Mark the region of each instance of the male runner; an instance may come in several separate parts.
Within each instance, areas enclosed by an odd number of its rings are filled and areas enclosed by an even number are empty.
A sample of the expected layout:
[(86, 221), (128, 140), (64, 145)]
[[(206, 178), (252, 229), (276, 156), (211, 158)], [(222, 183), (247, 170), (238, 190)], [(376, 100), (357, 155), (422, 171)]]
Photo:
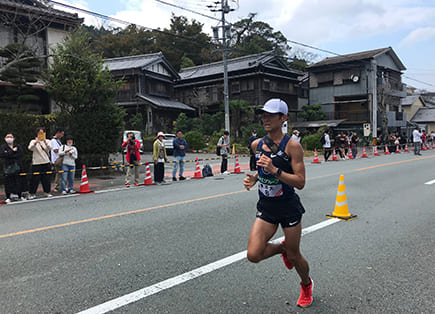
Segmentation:
[[(252, 150), (256, 152), (258, 171), (255, 175), (248, 174), (244, 181), (244, 186), (248, 191), (258, 181), (259, 200), (257, 204), (257, 217), (253, 224), (249, 238), (247, 256), (249, 261), (256, 263), (277, 254), (281, 254), (285, 265), (289, 269), (295, 268), (301, 279), (301, 291), (297, 306), (306, 307), (312, 304), (312, 292), (313, 282), (309, 276), (309, 264), (301, 254), (299, 247), (301, 235), (301, 221), (302, 215), (305, 211), (294, 188), (301, 189), (305, 186), (305, 169), (303, 161), (303, 151), (299, 142), (290, 139), (287, 134), (283, 134), (281, 126), (287, 120), (288, 106), (282, 99), (269, 99), (261, 109), (263, 125), (268, 134), (269, 141), (265, 138), (255, 140), (252, 144)], [(276, 232), (280, 223), (286, 239), (280, 244), (276, 244), (268, 242)]]

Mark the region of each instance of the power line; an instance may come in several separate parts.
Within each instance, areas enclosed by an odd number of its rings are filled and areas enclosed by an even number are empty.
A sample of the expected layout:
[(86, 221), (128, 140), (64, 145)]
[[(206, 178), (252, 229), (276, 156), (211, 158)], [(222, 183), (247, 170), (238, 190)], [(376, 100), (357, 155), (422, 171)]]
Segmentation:
[(65, 7), (71, 9), (88, 14), (94, 16), (104, 19), (108, 20), (125, 25), (135, 25), (146, 30), (151, 32), (152, 31), (170, 36), (188, 41), (193, 44), (201, 47), (203, 46), (196, 42), (197, 38), (187, 37), (180, 35), (175, 34), (157, 29), (152, 28), (138, 24), (133, 23), (116, 18), (105, 15), (95, 12), (84, 9), (79, 8), (74, 6), (62, 3), (56, 1), (48, 0), (51, 3)]
[(173, 4), (160, 0), (154, 0), (157, 2), (170, 6), (183, 10), (196, 14), (215, 20), (220, 21), (220, 19), (204, 14), (190, 9)]

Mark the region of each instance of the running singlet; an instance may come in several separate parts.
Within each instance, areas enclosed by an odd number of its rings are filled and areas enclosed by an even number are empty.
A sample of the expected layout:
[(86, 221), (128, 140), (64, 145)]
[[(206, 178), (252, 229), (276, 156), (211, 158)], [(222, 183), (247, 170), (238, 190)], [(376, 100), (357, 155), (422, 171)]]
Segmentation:
[[(293, 187), (282, 182), (277, 178), (262, 167), (258, 166), (258, 190), (260, 199), (269, 200), (283, 200), (295, 198), (295, 191)], [(262, 138), (257, 145), (256, 154), (256, 160), (258, 161), (263, 154), (271, 158), (274, 166), (279, 168), (288, 173), (293, 173), (291, 166), (291, 160), (289, 157), (287, 162), (283, 158), (279, 157), (270, 151), (264, 151), (263, 148), (264, 139)], [(279, 144), (280, 151), (277, 154), (281, 153), (281, 150), (284, 151), (287, 144), (291, 137), (286, 134)]]

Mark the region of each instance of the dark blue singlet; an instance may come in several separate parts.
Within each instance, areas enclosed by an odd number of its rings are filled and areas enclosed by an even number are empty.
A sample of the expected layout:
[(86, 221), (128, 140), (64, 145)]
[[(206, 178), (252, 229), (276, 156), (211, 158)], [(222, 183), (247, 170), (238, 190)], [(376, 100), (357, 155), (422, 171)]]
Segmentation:
[[(280, 223), (284, 227), (289, 227), (293, 226), (299, 222), (302, 216), (305, 211), (300, 201), (299, 197), (296, 193), (294, 187), (282, 182), (272, 174), (267, 172), (263, 167), (258, 166), (258, 182), (259, 200), (257, 204), (257, 217), (272, 223), (276, 224)], [(271, 158), (274, 166), (280, 168), (284, 172), (293, 173), (290, 156), (286, 162), (283, 158), (277, 156), (270, 151), (264, 151), (263, 148), (264, 139), (262, 138), (257, 145), (256, 154), (256, 160), (258, 161), (262, 154)], [(281, 141), (279, 145), (280, 150), (284, 151), (290, 137), (286, 134)]]

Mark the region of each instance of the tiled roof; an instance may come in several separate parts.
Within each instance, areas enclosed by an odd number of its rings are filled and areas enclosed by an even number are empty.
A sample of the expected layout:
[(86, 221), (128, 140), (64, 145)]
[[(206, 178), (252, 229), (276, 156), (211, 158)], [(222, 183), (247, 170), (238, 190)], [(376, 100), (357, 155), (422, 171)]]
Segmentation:
[(379, 55), (386, 53), (390, 53), (392, 58), (393, 58), (401, 70), (405, 70), (405, 67), (394, 52), (391, 47), (383, 48), (372, 50), (360, 52), (337, 56), (335, 57), (330, 57), (326, 58), (321, 61), (311, 65), (307, 68), (313, 68), (323, 66), (349, 62), (362, 60), (366, 60), (374, 58)]
[(409, 95), (404, 98), (401, 99), (401, 105), (404, 106), (410, 106), (414, 104), (416, 100), (421, 96), (417, 95)]
[(2, 0), (0, 4), (1, 4), (0, 8), (2, 11), (19, 10), (23, 10), (24, 12), (38, 14), (42, 16), (52, 16), (63, 19), (67, 19), (69, 22), (73, 22), (73, 24), (79, 24), (83, 22), (83, 19), (78, 17), (78, 14), (74, 13), (67, 12), (55, 9), (49, 6), (47, 6), (42, 3), (38, 1), (33, 1), (29, 0), (25, 1), (9, 0)]
[(110, 71), (122, 70), (129, 69), (141, 68), (162, 58), (163, 54), (161, 52), (157, 53), (122, 57), (106, 59), (104, 61), (104, 65), (107, 66)]
[(145, 100), (160, 108), (174, 109), (188, 111), (195, 111), (195, 109), (185, 104), (171, 99), (160, 97), (152, 96), (148, 95), (138, 94), (137, 96), (140, 98)]
[[(264, 64), (277, 57), (273, 51), (266, 52), (230, 59), (227, 60), (228, 71), (229, 73), (235, 71), (257, 67), (260, 64)], [(189, 79), (210, 76), (223, 73), (223, 61), (216, 62), (182, 69), (179, 73), (182, 79)], [(301, 75), (304, 73), (302, 72), (288, 68), (285, 69)]]
[(435, 122), (435, 108), (420, 108), (412, 118), (411, 121), (418, 123), (429, 122)]

